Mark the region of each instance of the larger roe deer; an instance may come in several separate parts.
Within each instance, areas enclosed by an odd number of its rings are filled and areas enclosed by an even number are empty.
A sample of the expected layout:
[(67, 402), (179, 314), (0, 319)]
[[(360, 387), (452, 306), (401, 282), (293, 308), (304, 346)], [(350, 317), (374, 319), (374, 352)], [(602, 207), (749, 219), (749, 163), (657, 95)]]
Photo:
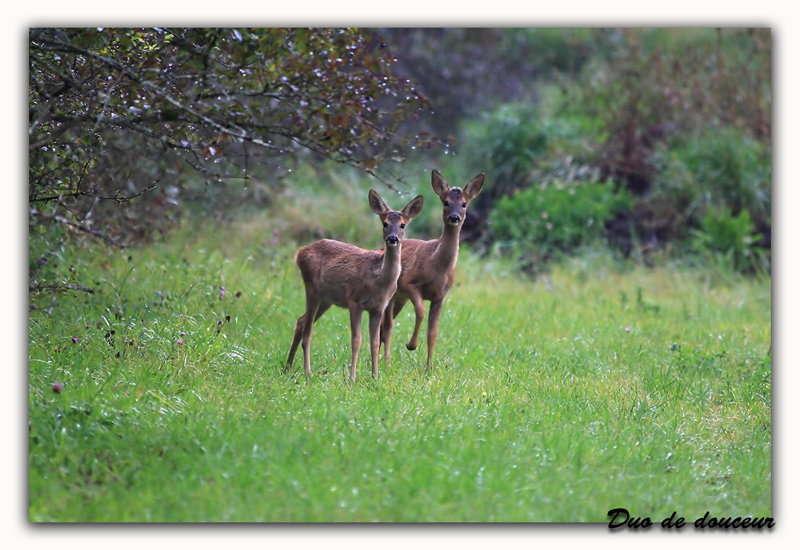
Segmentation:
[(313, 324), (333, 305), (348, 309), (350, 313), (352, 356), (350, 379), (355, 381), (357, 360), (361, 343), (361, 321), (363, 311), (369, 312), (370, 344), (372, 356), (372, 375), (376, 378), (380, 345), (379, 334), (382, 314), (396, 290), (401, 268), (401, 250), (406, 225), (422, 211), (423, 196), (417, 196), (400, 211), (391, 210), (374, 190), (369, 191), (369, 203), (373, 212), (379, 216), (383, 224), (384, 249), (380, 251), (368, 251), (340, 241), (324, 239), (298, 249), (295, 260), (303, 278), (306, 294), (306, 311), (297, 321), (285, 371), (290, 369), (299, 343), (302, 339), (305, 375), (311, 376), (310, 357), (310, 340)]
[(483, 173), (470, 180), (463, 189), (456, 187), (450, 188), (438, 170), (432, 170), (431, 185), (443, 204), (443, 230), (439, 239), (426, 241), (408, 238), (403, 245), (402, 266), (397, 291), (388, 306), (383, 318), (381, 330), (381, 341), (385, 347), (385, 362), (390, 362), (390, 342), (394, 319), (410, 299), (416, 314), (414, 331), (406, 347), (414, 351), (418, 345), (418, 336), (425, 313), (424, 300), (430, 301), (430, 306), (427, 335), (427, 365), (429, 369), (437, 336), (439, 319), (444, 299), (454, 283), (459, 248), (460, 230), (465, 219), (468, 205), (481, 191), (485, 177)]

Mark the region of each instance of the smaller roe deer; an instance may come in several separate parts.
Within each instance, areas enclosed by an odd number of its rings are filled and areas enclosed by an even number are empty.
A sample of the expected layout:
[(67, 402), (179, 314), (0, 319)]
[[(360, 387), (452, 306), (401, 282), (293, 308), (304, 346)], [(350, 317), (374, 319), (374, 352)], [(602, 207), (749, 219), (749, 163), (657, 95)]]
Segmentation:
[(361, 322), (363, 310), (369, 312), (370, 344), (372, 359), (372, 375), (376, 378), (380, 344), (379, 333), (382, 315), (386, 306), (396, 290), (401, 267), (401, 250), (406, 224), (421, 213), (423, 200), (420, 194), (400, 211), (392, 211), (374, 190), (369, 191), (369, 203), (372, 211), (378, 215), (383, 223), (384, 251), (368, 251), (340, 241), (324, 239), (298, 249), (295, 261), (301, 272), (306, 292), (306, 311), (297, 321), (285, 371), (290, 369), (299, 343), (302, 339), (305, 374), (310, 377), (310, 340), (313, 324), (333, 305), (348, 309), (350, 313), (352, 356), (350, 379), (355, 381), (357, 360), (361, 343)]
[(402, 269), (395, 294), (387, 307), (381, 326), (381, 342), (385, 345), (385, 362), (390, 362), (390, 343), (394, 317), (399, 314), (406, 302), (410, 300), (415, 310), (416, 319), (413, 333), (406, 347), (410, 350), (417, 349), (419, 332), (425, 313), (424, 300), (430, 301), (430, 307), (427, 336), (427, 365), (429, 369), (438, 330), (438, 323), (444, 299), (454, 283), (461, 227), (466, 217), (467, 206), (481, 191), (486, 175), (480, 174), (468, 182), (464, 189), (449, 186), (438, 171), (432, 170), (431, 185), (443, 204), (443, 230), (439, 239), (424, 241), (412, 238), (405, 241), (402, 258)]

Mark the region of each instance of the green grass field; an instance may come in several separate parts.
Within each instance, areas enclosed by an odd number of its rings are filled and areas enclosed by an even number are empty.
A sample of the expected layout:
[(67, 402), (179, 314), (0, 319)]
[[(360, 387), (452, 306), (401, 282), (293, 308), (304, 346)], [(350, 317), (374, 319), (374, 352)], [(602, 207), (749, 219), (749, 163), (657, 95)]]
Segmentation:
[(292, 261), (295, 245), (276, 237), (271, 224), (262, 218), (197, 233), (188, 225), (170, 242), (122, 253), (98, 249), (62, 259), (101, 283), (101, 293), (60, 297), (51, 312), (31, 311), (29, 325), (29, 519), (36, 522), (608, 522), (607, 510), (620, 506), (658, 522), (675, 511), (691, 520), (704, 514), (771, 516), (771, 309), (769, 280), (717, 275), (667, 263), (654, 268), (623, 265), (600, 253), (565, 261), (537, 280), (522, 278), (500, 260), (475, 257), (463, 246), (455, 285), (444, 305), (433, 369), (425, 371), (425, 338), (413, 353), (403, 347), (414, 324), (412, 308), (404, 309), (394, 330), (393, 363), (372, 380), (366, 333), (356, 383), (347, 382), (351, 340), (346, 310), (332, 309), (315, 327), (312, 342), (312, 379), (302, 375), (302, 352), (291, 374), (282, 374), (296, 318), (304, 311), (302, 282)]

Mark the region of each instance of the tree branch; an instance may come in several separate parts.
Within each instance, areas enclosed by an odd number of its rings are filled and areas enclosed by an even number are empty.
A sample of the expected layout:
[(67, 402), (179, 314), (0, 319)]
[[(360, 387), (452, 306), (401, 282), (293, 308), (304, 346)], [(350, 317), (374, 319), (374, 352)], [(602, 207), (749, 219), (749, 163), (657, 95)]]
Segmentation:
[(128, 245), (124, 243), (119, 243), (103, 234), (102, 232), (88, 228), (81, 223), (73, 221), (63, 216), (53, 213), (44, 213), (38, 210), (31, 211), (31, 217), (37, 216), (46, 219), (55, 221), (89, 234), (102, 240), (108, 244), (120, 249), (125, 249)]

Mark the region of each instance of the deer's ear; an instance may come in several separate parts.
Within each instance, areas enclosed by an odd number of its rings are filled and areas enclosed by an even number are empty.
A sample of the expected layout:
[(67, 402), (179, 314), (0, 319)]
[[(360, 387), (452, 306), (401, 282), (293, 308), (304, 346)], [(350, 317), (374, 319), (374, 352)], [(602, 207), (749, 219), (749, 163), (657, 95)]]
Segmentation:
[(404, 218), (409, 219), (415, 218), (421, 213), (423, 205), (423, 195), (419, 195), (416, 197), (405, 206), (401, 212)]
[(437, 195), (444, 200), (444, 196), (445, 198), (451, 189), (442, 176), (437, 170), (433, 170), (431, 177), (431, 184), (432, 188)]
[(390, 209), (386, 203), (382, 199), (376, 191), (371, 189), (369, 192), (369, 203), (370, 207), (374, 213), (380, 216), (384, 215), (390, 211)]
[(464, 196), (467, 202), (469, 202), (477, 196), (480, 192), (484, 183), (485, 175), (482, 173), (477, 176), (468, 182), (464, 189)]

